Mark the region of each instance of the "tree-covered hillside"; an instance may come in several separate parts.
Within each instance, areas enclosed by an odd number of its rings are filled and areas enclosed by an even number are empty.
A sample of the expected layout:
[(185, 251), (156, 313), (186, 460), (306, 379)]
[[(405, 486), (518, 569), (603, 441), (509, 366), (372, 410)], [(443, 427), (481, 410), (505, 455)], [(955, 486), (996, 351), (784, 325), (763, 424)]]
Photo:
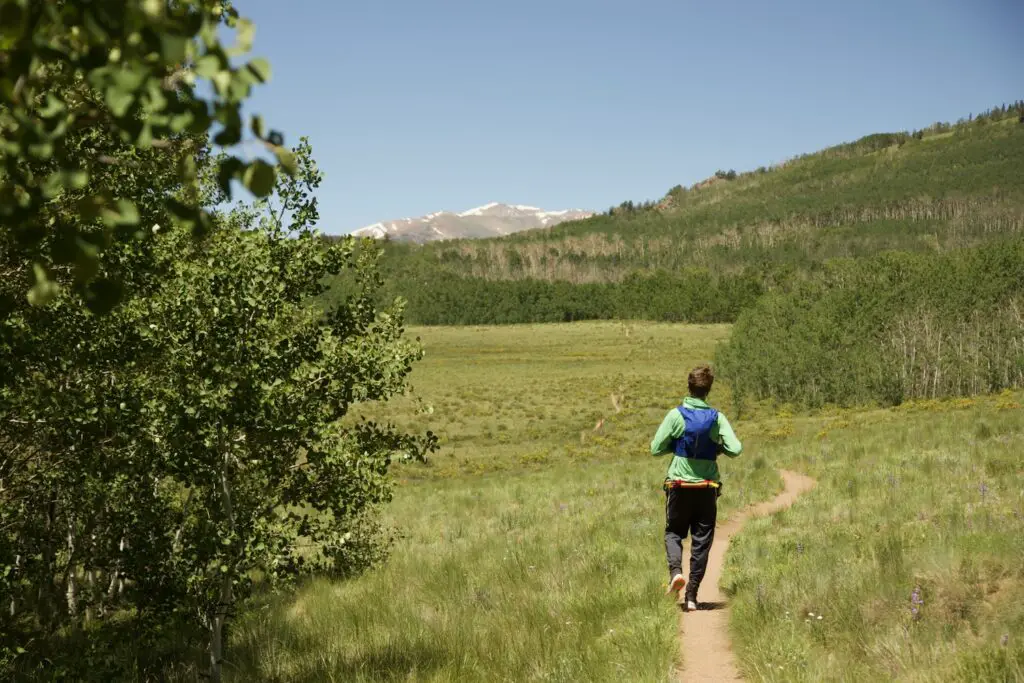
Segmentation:
[(765, 291), (784, 289), (816, 273), (827, 259), (867, 256), (890, 250), (933, 253), (980, 245), (996, 237), (1024, 232), (1024, 109), (1024, 101), (952, 124), (936, 124), (922, 131), (875, 135), (748, 173), (720, 172), (688, 189), (677, 185), (660, 202), (637, 205), (630, 201), (593, 218), (497, 239), (447, 241), (421, 247), (385, 244), (388, 294), (409, 298), (409, 317), (416, 322), (440, 324), (569, 320), (592, 318), (644, 318), (697, 321), (729, 321)]

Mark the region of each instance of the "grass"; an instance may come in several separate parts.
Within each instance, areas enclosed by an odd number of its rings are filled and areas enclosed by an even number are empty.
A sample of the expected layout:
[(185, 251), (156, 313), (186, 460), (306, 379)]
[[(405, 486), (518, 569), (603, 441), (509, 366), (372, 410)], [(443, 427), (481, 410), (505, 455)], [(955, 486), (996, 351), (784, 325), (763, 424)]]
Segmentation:
[(1024, 442), (1024, 424), (1019, 395), (1008, 392), (994, 397), (908, 404), (893, 410), (852, 413), (840, 418), (819, 418), (798, 423), (792, 436), (773, 447), (772, 464), (795, 468), (818, 478), (820, 485), (787, 512), (749, 524), (732, 544), (722, 585), (733, 595), (732, 627), (747, 678), (765, 681), (1024, 681), (1024, 471), (1019, 460)]
[[(571, 325), (413, 329), (424, 338), (428, 355), (414, 373), (415, 396), (373, 411), (403, 425), (436, 430), (445, 444), (429, 465), (398, 466), (399, 485), (385, 520), (399, 535), (386, 565), (348, 581), (315, 580), (292, 594), (268, 596), (239, 616), (231, 636), (229, 676), (233, 681), (667, 681), (677, 666), (677, 609), (663, 594), (665, 575), (662, 540), (663, 496), (659, 487), (667, 462), (647, 456), (647, 445), (659, 421), (682, 395), (685, 368), (708, 358), (729, 327), (650, 324), (580, 323)], [(732, 545), (722, 586), (732, 595), (731, 628), (748, 680), (1024, 681), (1024, 473), (1017, 455), (1024, 445), (1024, 413), (1019, 392), (984, 398), (910, 404), (891, 410), (797, 412), (760, 406), (735, 420), (726, 387), (716, 386), (711, 401), (728, 412), (746, 449), (742, 457), (724, 463), (723, 518), (739, 506), (768, 498), (781, 487), (775, 469), (786, 466), (818, 477), (819, 486), (788, 511), (749, 524)], [(921, 602), (911, 611), (914, 588)]]
[[(420, 403), (411, 397), (388, 409), (388, 417), (401, 424), (433, 428), (446, 443), (431, 465), (398, 468), (401, 481), (386, 521), (401, 534), (389, 561), (378, 569), (346, 582), (313, 581), (293, 596), (279, 596), (248, 611), (237, 623), (230, 649), (232, 680), (295, 681), (664, 681), (676, 664), (676, 607), (663, 594), (666, 580), (662, 540), (664, 498), (659, 486), (668, 461), (651, 458), (646, 450), (657, 424), (685, 393), (685, 368), (710, 357), (713, 346), (729, 328), (638, 324), (587, 323), (574, 325), (412, 330), (424, 337), (428, 355), (413, 377)], [(746, 502), (770, 496), (780, 486), (778, 476), (758, 458), (754, 456), (727, 464), (723, 514)], [(615, 393), (621, 412), (616, 413), (610, 394)]]

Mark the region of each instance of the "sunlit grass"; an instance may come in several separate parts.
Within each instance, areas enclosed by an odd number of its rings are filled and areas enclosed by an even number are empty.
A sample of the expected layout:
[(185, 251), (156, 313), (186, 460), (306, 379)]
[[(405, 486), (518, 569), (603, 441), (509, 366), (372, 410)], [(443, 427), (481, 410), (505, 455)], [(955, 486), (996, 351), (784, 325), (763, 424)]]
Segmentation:
[[(294, 594), (267, 598), (240, 616), (232, 635), (230, 671), (234, 681), (666, 681), (677, 666), (677, 609), (664, 595), (662, 460), (650, 459), (646, 449), (658, 422), (683, 394), (686, 368), (708, 357), (729, 328), (591, 323), (570, 325), (414, 330), (426, 342), (427, 358), (415, 372), (416, 395), (374, 414), (442, 433), (444, 445), (429, 466), (405, 465), (385, 522), (399, 534), (388, 563), (354, 580), (311, 582)], [(1024, 681), (1024, 466), (1024, 411), (1020, 392), (1001, 396), (915, 403), (891, 410), (801, 412), (785, 407), (759, 406), (733, 422), (746, 447), (743, 457), (723, 463), (722, 517), (748, 502), (767, 499), (780, 487), (776, 468), (791, 468), (816, 476), (820, 485), (789, 510), (748, 525), (731, 547), (723, 586), (733, 595), (731, 624), (742, 666), (750, 681)], [(728, 387), (716, 386), (712, 400), (729, 413)], [(923, 602), (912, 611), (914, 588)]]
[(1024, 441), (1024, 416), (1018, 395), (1008, 392), (1001, 396), (914, 404), (895, 410), (854, 413), (844, 417), (798, 423), (795, 435), (772, 448), (772, 464), (796, 468), (819, 478), (819, 486), (785, 513), (748, 525), (731, 548), (723, 585), (734, 594), (732, 624), (748, 679), (772, 681), (1024, 681), (1024, 470), (1020, 458)]
[[(234, 680), (305, 681), (531, 681), (664, 681), (676, 663), (676, 606), (664, 595), (665, 573), (662, 538), (664, 498), (660, 486), (668, 462), (650, 458), (647, 448), (657, 424), (685, 393), (685, 374), (691, 365), (711, 357), (714, 343), (727, 333), (727, 327), (594, 324), (421, 330), (428, 352), (414, 379), (418, 397), (434, 411), (417, 413), (412, 398), (387, 413), (398, 423), (428, 426), (446, 438), (432, 465), (400, 467), (402, 480), (387, 521), (401, 535), (386, 566), (346, 582), (319, 581), (249, 611), (237, 626), (231, 648)], [(756, 438), (752, 458), (728, 463), (723, 514), (745, 502), (767, 497), (780, 486), (776, 473), (756, 457)]]

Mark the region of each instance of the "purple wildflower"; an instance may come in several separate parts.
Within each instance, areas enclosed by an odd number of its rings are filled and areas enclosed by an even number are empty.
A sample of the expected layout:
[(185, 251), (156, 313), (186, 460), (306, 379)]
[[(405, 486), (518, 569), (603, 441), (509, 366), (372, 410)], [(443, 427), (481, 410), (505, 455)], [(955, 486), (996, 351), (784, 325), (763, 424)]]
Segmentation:
[(988, 487), (985, 482), (981, 482), (979, 486), (979, 491), (983, 502), (985, 499), (988, 491)]
[(1008, 645), (1009, 635), (1008, 633), (1004, 633), (1000, 639), (1000, 643), (1002, 647), (1006, 647)]
[(913, 590), (911, 596), (911, 606), (910, 608), (912, 619), (916, 621), (921, 618), (920, 609), (924, 602), (920, 587), (916, 586)]

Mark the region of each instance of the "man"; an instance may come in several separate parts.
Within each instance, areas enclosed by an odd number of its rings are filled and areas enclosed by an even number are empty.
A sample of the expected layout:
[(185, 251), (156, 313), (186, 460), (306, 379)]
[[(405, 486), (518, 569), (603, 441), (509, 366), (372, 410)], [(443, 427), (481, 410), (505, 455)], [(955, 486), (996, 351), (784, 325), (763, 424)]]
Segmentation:
[[(651, 455), (658, 456), (668, 453), (673, 455), (664, 485), (666, 493), (666, 515), (665, 542), (670, 580), (668, 592), (681, 593), (685, 586), (684, 610), (697, 610), (697, 592), (705, 572), (713, 539), (717, 515), (717, 499), (720, 494), (721, 482), (717, 461), (719, 452), (734, 458), (741, 454), (742, 447), (726, 417), (705, 402), (715, 380), (710, 366), (702, 365), (693, 369), (688, 376), (688, 395), (680, 406), (667, 414), (657, 431), (651, 445)], [(691, 553), (689, 582), (682, 576), (682, 542), (689, 532), (691, 536)]]

